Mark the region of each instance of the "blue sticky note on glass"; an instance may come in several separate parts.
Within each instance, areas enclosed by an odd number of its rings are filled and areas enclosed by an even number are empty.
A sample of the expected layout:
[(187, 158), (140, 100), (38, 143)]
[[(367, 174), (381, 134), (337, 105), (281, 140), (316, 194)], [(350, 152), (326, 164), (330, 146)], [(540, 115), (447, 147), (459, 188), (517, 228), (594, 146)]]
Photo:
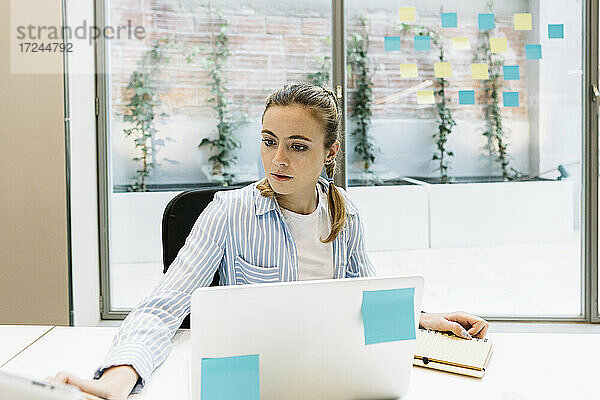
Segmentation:
[(445, 28), (453, 28), (457, 27), (457, 14), (458, 13), (455, 12), (451, 13), (442, 13), (441, 15), (441, 19), (442, 27)]
[(478, 14), (478, 22), (479, 30), (491, 30), (495, 28), (495, 21), (494, 14)]
[(503, 99), (504, 107), (519, 107), (519, 92), (504, 92), (503, 95)]
[(520, 80), (520, 76), (519, 67), (518, 65), (504, 65), (503, 68), (503, 76), (504, 80)]
[(385, 39), (385, 51), (400, 51), (401, 49), (401, 38), (398, 36), (386, 36)]
[(548, 35), (549, 39), (563, 39), (564, 37), (564, 25), (562, 24), (549, 24), (548, 27)]
[(415, 339), (414, 292), (414, 288), (368, 291), (363, 291), (362, 307), (361, 308), (363, 323), (365, 341), (365, 345), (386, 342)]
[(431, 49), (431, 43), (430, 36), (426, 35), (428, 36), (415, 36), (414, 39), (414, 46), (416, 51), (430, 51)]
[(201, 361), (201, 400), (237, 400), (241, 399), (256, 400), (260, 400), (259, 367), (259, 354), (253, 355), (219, 358), (203, 358)]
[(526, 47), (526, 59), (529, 60), (535, 60), (542, 59), (542, 49), (540, 44), (527, 44)]
[(475, 91), (473, 90), (460, 90), (459, 93), (459, 104), (464, 105), (474, 105), (475, 103)]

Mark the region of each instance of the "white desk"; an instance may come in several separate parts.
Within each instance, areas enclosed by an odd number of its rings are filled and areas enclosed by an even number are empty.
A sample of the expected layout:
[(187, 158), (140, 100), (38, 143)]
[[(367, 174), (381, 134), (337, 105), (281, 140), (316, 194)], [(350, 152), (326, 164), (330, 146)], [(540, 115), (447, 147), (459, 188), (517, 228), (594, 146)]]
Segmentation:
[[(482, 379), (466, 377), (417, 367), (413, 368), (412, 381), (407, 399), (413, 400), (444, 399), (495, 399), (509, 400), (569, 398), (597, 398), (600, 391), (597, 381), (597, 361), (600, 357), (600, 334), (521, 334), (499, 333), (488, 335), (494, 343), (494, 352), (486, 376)], [(91, 377), (95, 369), (102, 361), (117, 328), (63, 328), (57, 327), (40, 339), (6, 365), (2, 370), (38, 378), (53, 375), (60, 370), (66, 370), (83, 377)], [(189, 400), (188, 361), (190, 346), (189, 331), (182, 331), (175, 336), (173, 350), (165, 362), (152, 376), (145, 391), (134, 398), (143, 399), (168, 399)]]
[(409, 392), (408, 399), (462, 399), (474, 398), (487, 400), (564, 399), (586, 399), (599, 398), (600, 388), (598, 381), (598, 359), (600, 355), (600, 334), (554, 334), (520, 333), (487, 334), (493, 342), (493, 353), (485, 376), (481, 379), (462, 376), (418, 367), (414, 367)]
[(8, 325), (0, 325), (0, 366), (5, 363), (40, 337), (53, 328), (52, 326), (30, 326)]
[[(95, 327), (89, 328), (67, 327), (56, 327), (18, 356), (4, 366), (1, 370), (8, 372), (39, 379), (54, 375), (61, 370), (73, 373), (83, 378), (91, 378), (97, 367), (101, 365), (107, 353), (117, 329), (113, 327)], [(173, 350), (165, 362), (155, 372), (142, 393), (131, 397), (139, 399), (165, 399), (184, 400), (189, 398), (188, 362), (190, 347), (189, 341), (190, 335), (188, 330), (180, 331), (175, 335)]]

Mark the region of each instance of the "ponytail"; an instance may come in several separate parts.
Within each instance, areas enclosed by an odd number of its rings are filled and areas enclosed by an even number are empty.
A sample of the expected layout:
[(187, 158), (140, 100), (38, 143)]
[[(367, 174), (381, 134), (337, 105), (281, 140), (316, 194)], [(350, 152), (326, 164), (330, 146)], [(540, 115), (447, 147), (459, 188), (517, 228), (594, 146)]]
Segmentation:
[(331, 225), (331, 230), (328, 237), (325, 239), (319, 239), (323, 243), (328, 243), (334, 240), (339, 234), (344, 227), (347, 219), (345, 201), (343, 197), (333, 182), (333, 178), (336, 165), (335, 159), (333, 161), (326, 165), (326, 172), (328, 179), (328, 206)]

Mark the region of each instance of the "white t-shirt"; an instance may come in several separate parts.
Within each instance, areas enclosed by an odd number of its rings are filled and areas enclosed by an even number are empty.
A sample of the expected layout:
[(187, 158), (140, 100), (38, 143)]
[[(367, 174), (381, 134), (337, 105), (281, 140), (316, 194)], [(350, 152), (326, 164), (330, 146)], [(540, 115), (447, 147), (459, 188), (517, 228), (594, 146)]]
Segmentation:
[(282, 208), (282, 212), (286, 222), (290, 230), (297, 248), (297, 253), (299, 273), (299, 280), (332, 279), (334, 274), (333, 267), (333, 242), (321, 243), (320, 238), (324, 239), (329, 235), (330, 229), (330, 224), (326, 194), (321, 190), (320, 185), (317, 185), (318, 197), (318, 203), (316, 209), (312, 213), (304, 215), (293, 212)]

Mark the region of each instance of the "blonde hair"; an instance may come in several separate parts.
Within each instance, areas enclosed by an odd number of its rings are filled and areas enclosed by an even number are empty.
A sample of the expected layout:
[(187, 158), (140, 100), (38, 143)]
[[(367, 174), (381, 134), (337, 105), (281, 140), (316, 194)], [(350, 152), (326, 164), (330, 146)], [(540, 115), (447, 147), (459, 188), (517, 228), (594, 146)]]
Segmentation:
[[(301, 82), (296, 82), (285, 85), (268, 96), (262, 118), (264, 119), (265, 112), (272, 106), (284, 106), (299, 105), (310, 111), (318, 120), (322, 121), (324, 128), (324, 146), (327, 151), (339, 137), (341, 122), (341, 112), (335, 94), (330, 90), (317, 85)], [(324, 243), (332, 242), (338, 235), (344, 227), (347, 219), (345, 202), (343, 196), (333, 183), (332, 179), (336, 169), (336, 161), (334, 159), (325, 165), (327, 177), (329, 178), (328, 205), (331, 224), (331, 230), (327, 238), (319, 240)], [(277, 194), (271, 187), (266, 177), (257, 187), (263, 196), (277, 199)]]

